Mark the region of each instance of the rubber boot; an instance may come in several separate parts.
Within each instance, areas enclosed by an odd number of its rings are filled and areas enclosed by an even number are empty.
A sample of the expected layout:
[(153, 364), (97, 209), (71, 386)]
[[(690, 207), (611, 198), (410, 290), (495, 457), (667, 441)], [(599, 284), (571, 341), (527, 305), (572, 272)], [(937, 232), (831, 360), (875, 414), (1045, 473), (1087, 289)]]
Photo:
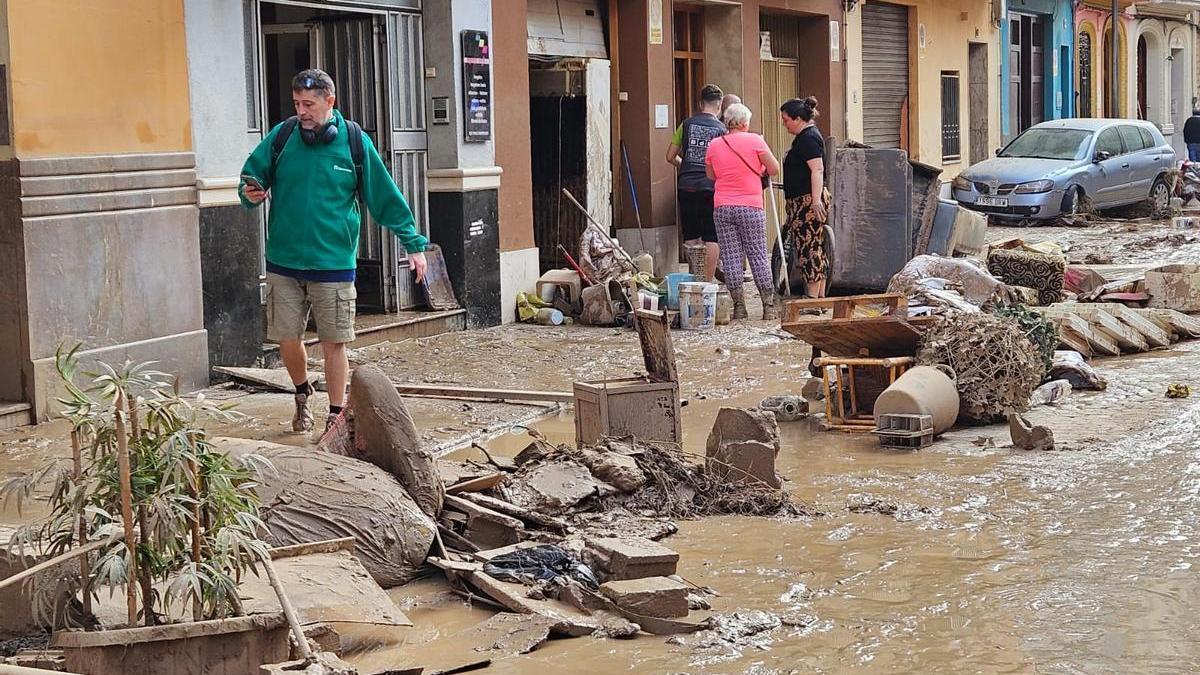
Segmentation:
[(777, 297), (773, 289), (760, 290), (760, 295), (763, 306), (763, 320), (779, 320), (779, 309), (777, 303)]
[(740, 286), (735, 289), (730, 287), (729, 291), (733, 302), (733, 307), (732, 320), (748, 319), (748, 315), (745, 303), (744, 294), (744, 286)]

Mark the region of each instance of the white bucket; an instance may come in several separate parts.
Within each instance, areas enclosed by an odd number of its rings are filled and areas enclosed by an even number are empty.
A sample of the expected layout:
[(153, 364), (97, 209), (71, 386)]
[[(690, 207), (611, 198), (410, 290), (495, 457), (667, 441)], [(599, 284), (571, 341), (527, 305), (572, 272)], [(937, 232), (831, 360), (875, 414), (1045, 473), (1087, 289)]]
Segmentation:
[(713, 283), (697, 282), (687, 282), (679, 284), (680, 308), (680, 328), (691, 330), (708, 329), (714, 327), (718, 290), (718, 285)]

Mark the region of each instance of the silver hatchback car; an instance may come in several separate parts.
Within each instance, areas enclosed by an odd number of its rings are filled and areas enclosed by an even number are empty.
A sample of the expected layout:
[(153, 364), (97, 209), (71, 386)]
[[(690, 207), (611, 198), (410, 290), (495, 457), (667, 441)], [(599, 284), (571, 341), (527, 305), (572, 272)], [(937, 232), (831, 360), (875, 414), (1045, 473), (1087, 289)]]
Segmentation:
[(952, 181), (952, 196), (963, 206), (1001, 219), (1038, 220), (1076, 214), (1087, 208), (1104, 209), (1147, 201), (1159, 214), (1168, 208), (1171, 193), (1166, 177), (1175, 167), (1175, 153), (1157, 128), (1149, 122), (1123, 119), (1064, 119), (1040, 123), (1024, 131), (992, 158), (971, 166)]

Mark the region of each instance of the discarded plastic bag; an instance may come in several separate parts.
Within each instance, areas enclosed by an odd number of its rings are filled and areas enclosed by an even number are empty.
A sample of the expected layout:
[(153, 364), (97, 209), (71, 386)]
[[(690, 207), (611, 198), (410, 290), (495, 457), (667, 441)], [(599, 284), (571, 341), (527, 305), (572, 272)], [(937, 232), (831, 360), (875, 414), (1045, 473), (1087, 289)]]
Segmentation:
[(552, 545), (543, 545), (535, 547), (518, 549), (495, 557), (484, 565), (483, 572), (498, 579), (526, 584), (533, 584), (540, 581), (551, 581), (560, 577), (567, 577), (582, 584), (593, 591), (599, 589), (599, 583), (591, 569), (572, 553), (558, 546)]
[(1072, 386), (1069, 381), (1065, 380), (1054, 380), (1046, 383), (1038, 387), (1031, 396), (1029, 405), (1031, 408), (1040, 405), (1056, 403), (1069, 396), (1072, 390)]

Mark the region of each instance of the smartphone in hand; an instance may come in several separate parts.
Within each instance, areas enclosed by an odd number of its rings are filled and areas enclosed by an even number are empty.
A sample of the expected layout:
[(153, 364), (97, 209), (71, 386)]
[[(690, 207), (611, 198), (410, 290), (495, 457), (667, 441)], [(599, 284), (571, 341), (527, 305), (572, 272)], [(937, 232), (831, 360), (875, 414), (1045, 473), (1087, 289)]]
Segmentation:
[(262, 184), (257, 177), (249, 174), (242, 174), (241, 177), (242, 181), (248, 186), (252, 187), (257, 190), (265, 192), (266, 188)]

